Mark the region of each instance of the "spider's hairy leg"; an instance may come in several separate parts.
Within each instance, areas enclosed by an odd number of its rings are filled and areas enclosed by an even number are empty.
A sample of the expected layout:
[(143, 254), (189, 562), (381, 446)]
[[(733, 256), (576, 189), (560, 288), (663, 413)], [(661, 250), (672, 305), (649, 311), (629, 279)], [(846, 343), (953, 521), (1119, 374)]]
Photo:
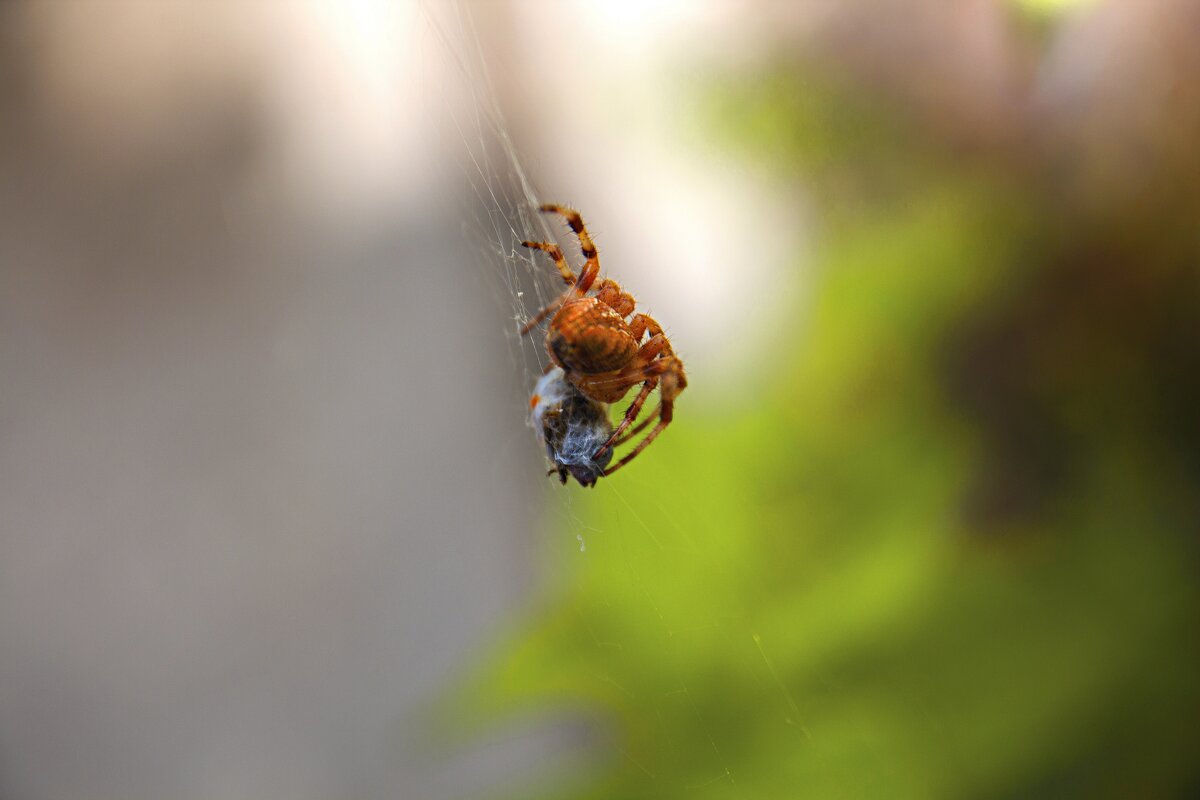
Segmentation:
[[(649, 396), (658, 383), (658, 379), (653, 377), (644, 381), (641, 389), (627, 410), (621, 422), (606, 441), (597, 451), (594, 458), (616, 445), (619, 441), (629, 437), (622, 437), (622, 433), (636, 420)], [(654, 418), (650, 416), (647, 421)]]
[(660, 408), (656, 407), (655, 411), (647, 416), (633, 428), (629, 430), (612, 443), (612, 447), (617, 447), (631, 439), (646, 428), (650, 424), (655, 421), (657, 412)]
[(589, 290), (599, 271), (598, 253), (582, 219), (578, 212), (568, 207), (555, 204), (543, 204), (538, 209), (545, 213), (554, 213), (562, 215), (579, 240), (581, 252), (586, 261), (585, 265), (576, 283), (577, 291), (580, 297)]
[(647, 314), (639, 313), (630, 319), (630, 329), (636, 341), (640, 341), (645, 332), (649, 332), (651, 339), (655, 337), (661, 337), (664, 344), (661, 351), (673, 355), (673, 351), (664, 331), (659, 323)]
[(521, 336), (527, 335), (542, 321), (561, 306), (563, 298), (561, 297), (541, 309), (522, 326), (519, 332)]
[(578, 238), (583, 256), (587, 259), (593, 259), (597, 257), (597, 252), (580, 215), (575, 209), (556, 204), (543, 204), (538, 209), (545, 213), (555, 213), (563, 216), (566, 221)]
[[(624, 318), (634, 311), (636, 303), (632, 295), (624, 291), (616, 281), (607, 278), (599, 281), (593, 287), (596, 291), (595, 298), (612, 308)], [(635, 335), (635, 340), (640, 340), (640, 335)]]
[(662, 354), (673, 356), (668, 339), (663, 333), (659, 332), (654, 334), (641, 345), (635, 360), (635, 364), (644, 367), (652, 364)]
[(521, 241), (523, 247), (539, 250), (548, 254), (553, 260), (565, 283), (569, 286), (575, 283), (576, 277), (570, 268), (560, 248), (555, 244), (547, 242)]
[(664, 375), (659, 385), (661, 399), (659, 404), (648, 420), (658, 418), (658, 424), (628, 453), (615, 464), (605, 470), (605, 476), (610, 475), (631, 461), (655, 440), (670, 423), (673, 418), (673, 408), (674, 398), (686, 385), (686, 380), (683, 376), (682, 366), (673, 356), (657, 361), (653, 366), (663, 370)]
[(631, 368), (622, 372), (622, 378), (631, 384), (644, 379), (644, 385), (627, 411), (622, 421), (601, 448), (597, 451), (597, 455), (614, 446), (626, 429), (635, 421), (648, 396), (659, 382), (658, 376), (664, 372), (663, 362), (658, 360), (661, 354), (669, 349), (669, 342), (664, 334), (658, 332), (641, 346)]
[(608, 476), (630, 462), (658, 437), (671, 421), (672, 406), (663, 400), (648, 419), (659, 418), (659, 423), (637, 445), (633, 450), (628, 453), (615, 464), (605, 470), (604, 475)]
[(627, 464), (657, 438), (673, 419), (673, 407), (675, 398), (686, 388), (687, 382), (681, 361), (676, 357), (669, 355), (655, 361), (646, 367), (647, 375), (656, 374), (661, 375), (658, 386), (661, 399), (659, 405), (648, 419), (658, 418), (658, 424), (634, 448), (615, 464), (605, 471), (606, 476), (610, 475), (618, 469)]
[(568, 291), (578, 297), (582, 297), (589, 291), (598, 275), (599, 269), (598, 261), (589, 260), (584, 266), (575, 285)]
[[(576, 278), (566, 261), (560, 248), (552, 243), (544, 242), (522, 241), (522, 246), (542, 251), (548, 254), (553, 260), (563, 280), (569, 287), (574, 285)], [(561, 306), (564, 298), (560, 297), (536, 313), (520, 330), (520, 335), (526, 335), (543, 320)]]

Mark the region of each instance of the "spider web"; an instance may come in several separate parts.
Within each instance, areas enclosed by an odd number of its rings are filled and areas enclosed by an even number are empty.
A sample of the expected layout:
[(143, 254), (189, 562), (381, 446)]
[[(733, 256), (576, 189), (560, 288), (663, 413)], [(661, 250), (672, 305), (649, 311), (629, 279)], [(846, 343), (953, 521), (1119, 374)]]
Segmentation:
[[(514, 435), (527, 444), (508, 450), (520, 469), (542, 470), (541, 449), (533, 431), (523, 425), (528, 393), (547, 362), (541, 335), (519, 336), (520, 326), (563, 291), (561, 280), (546, 255), (521, 248), (521, 240), (557, 241), (576, 271), (581, 263), (577, 240), (562, 231), (558, 218), (541, 215), (536, 209), (542, 202), (564, 199), (562, 190), (541, 193), (525, 163), (537, 163), (521, 154), (502, 112), (489, 61), (490, 56), (471, 12), (483, 13), (484, 8), (455, 3), (424, 8), (447, 68), (442, 98), (436, 109), (446, 134), (458, 148), (452, 159), (458, 171), (453, 177), (469, 186), (469, 197), (460, 210), (465, 237), (476, 245), (473, 276), (483, 276), (501, 310), (511, 372), (522, 377), (520, 392), (510, 394)], [(642, 508), (627, 499), (613, 482), (603, 481), (592, 491), (546, 483), (550, 503), (537, 505), (530, 518), (542, 518), (541, 532), (534, 541), (555, 572), (538, 579), (561, 588), (587, 569), (586, 562), (598, 548), (624, 562), (637, 592), (614, 603), (631, 603), (627, 613), (654, 628), (665, 652), (694, 631), (726, 630), (726, 640), (739, 642), (737, 657), (760, 664), (764, 694), (778, 697), (782, 718), (795, 717), (795, 704), (777, 678), (771, 679), (769, 647), (739, 623), (702, 609), (680, 618), (660, 606), (654, 588), (662, 554), (669, 554), (685, 572), (701, 562), (706, 569), (724, 569), (717, 554), (696, 543), (665, 507)], [(616, 673), (598, 673), (595, 679), (651, 709), (677, 705), (689, 710), (714, 766), (710, 774), (694, 776), (698, 785), (740, 794), (717, 726), (704, 717), (692, 688), (695, 682), (685, 666), (676, 668), (668, 691), (657, 693), (622, 684)], [(599, 529), (581, 503), (577, 508), (575, 497), (580, 491), (604, 492), (620, 511), (620, 523)], [(584, 611), (578, 610), (573, 622), (585, 632), (585, 647), (608, 652), (622, 650), (621, 637), (592, 630)], [(616, 752), (654, 780), (652, 765), (640, 765), (622, 744)], [(648, 478), (626, 475), (625, 481), (640, 483)], [(569, 767), (550, 767), (555, 774)], [(599, 754), (590, 750), (585, 761)], [(529, 783), (530, 775), (516, 783)]]
[[(456, 2), (421, 7), (434, 34), (445, 68), (446, 82), (436, 94), (441, 98), (458, 98), (439, 103), (435, 109), (446, 136), (461, 145), (449, 154), (458, 172), (447, 177), (469, 188), (467, 199), (455, 211), (462, 220), (464, 238), (474, 245), (475, 273), (483, 276), (507, 320), (504, 330), (513, 372), (522, 374), (527, 389), (548, 363), (538, 334), (520, 336), (520, 329), (531, 315), (560, 295), (564, 285), (546, 258), (520, 246), (522, 240), (557, 241), (556, 231), (536, 208), (543, 202), (526, 170), (503, 115), (472, 11), (467, 5)], [(564, 252), (577, 255), (578, 247), (563, 241)]]
[[(565, 229), (560, 217), (539, 212), (538, 206), (561, 195), (540, 193), (506, 121), (493, 79), (487, 43), (482, 40), (475, 16), (489, 7), (453, 2), (421, 5), (435, 42), (434, 61), (442, 60), (445, 83), (434, 94), (440, 99), (433, 110), (448, 140), (458, 145), (447, 157), (457, 170), (446, 177), (467, 187), (465, 200), (454, 210), (462, 221), (464, 238), (472, 247), (471, 278), (483, 278), (502, 318), (510, 375), (519, 376), (507, 393), (513, 424), (513, 441), (504, 453), (541, 482), (549, 465), (543, 445), (528, 420), (528, 397), (549, 363), (543, 341), (544, 324), (523, 337), (519, 331), (532, 315), (561, 295), (565, 285), (547, 255), (521, 246), (521, 240), (557, 242), (576, 274), (583, 263), (578, 240)], [(529, 509), (529, 518), (554, 520), (543, 528), (556, 558), (558, 545), (565, 541), (579, 553), (586, 553), (589, 537), (600, 532), (576, 510), (573, 479), (563, 491), (554, 480), (545, 479), (545, 486), (552, 490), (550, 506), (539, 502)]]

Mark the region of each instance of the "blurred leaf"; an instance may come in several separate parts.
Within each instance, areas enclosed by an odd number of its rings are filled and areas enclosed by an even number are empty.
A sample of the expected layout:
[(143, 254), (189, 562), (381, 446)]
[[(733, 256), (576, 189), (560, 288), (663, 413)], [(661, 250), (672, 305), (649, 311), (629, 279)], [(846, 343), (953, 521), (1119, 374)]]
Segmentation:
[[(832, 212), (815, 304), (803, 327), (783, 332), (760, 365), (764, 389), (731, 414), (705, 408), (705, 385), (722, 377), (694, 373), (675, 426), (633, 467), (572, 498), (572, 512), (590, 532), (583, 555), (568, 534), (551, 540), (549, 569), (570, 574), (480, 677), (465, 704), (501, 716), (516, 709), (578, 709), (615, 725), (610, 760), (578, 784), (547, 788), (548, 796), (614, 798), (811, 797), (1171, 796), (1195, 787), (1200, 701), (1195, 534), (1196, 481), (1179, 477), (1176, 459), (1109, 419), (1101, 426), (1071, 424), (1072, 410), (1123, 384), (1109, 368), (1108, 341), (1082, 327), (1035, 324), (1051, 275), (1094, 233), (1081, 228), (1063, 239), (1053, 205), (1019, 175), (937, 157), (858, 97), (777, 72), (736, 96), (719, 90), (726, 130), (787, 180), (812, 174), (826, 197), (863, 197)], [(1074, 433), (1044, 446), (1063, 449), (1069, 475), (1017, 515), (971, 513), (968, 499), (977, 480), (997, 463), (1020, 472), (1033, 456), (1018, 442), (1009, 461), (997, 462), (992, 422), (959, 388), (1001, 367), (971, 343), (980, 322), (1046, 337), (1014, 351), (1012, 368), (1033, 390), (1014, 414), (1042, 413)], [(1064, 343), (1089, 380), (1059, 380), (1065, 366), (1051, 357)], [(1106, 322), (1085, 296), (1069, 314)], [(887, 203), (869, 196), (881, 173), (889, 187)]]

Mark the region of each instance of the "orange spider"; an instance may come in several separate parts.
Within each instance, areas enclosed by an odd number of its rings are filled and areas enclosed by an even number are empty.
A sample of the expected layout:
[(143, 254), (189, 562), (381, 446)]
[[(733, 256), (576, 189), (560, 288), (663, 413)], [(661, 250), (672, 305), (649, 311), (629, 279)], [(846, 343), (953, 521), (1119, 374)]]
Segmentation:
[[(534, 315), (520, 330), (523, 336), (554, 312), (544, 340), (552, 362), (563, 370), (566, 377), (583, 395), (603, 404), (617, 402), (637, 383), (642, 386), (619, 425), (592, 457), (597, 461), (606, 451), (630, 439), (658, 418), (658, 424), (627, 454), (601, 474), (608, 476), (632, 460), (660, 434), (672, 420), (674, 401), (687, 384), (683, 366), (658, 322), (644, 313), (633, 314), (636, 306), (634, 298), (611, 279), (597, 280), (599, 269), (598, 253), (577, 211), (554, 204), (545, 204), (539, 210), (563, 216), (578, 239), (585, 264), (578, 278), (573, 274), (557, 244), (525, 241), (521, 245), (548, 253), (568, 288), (561, 296)], [(649, 395), (657, 386), (661, 400), (651, 415), (626, 433), (638, 416)]]

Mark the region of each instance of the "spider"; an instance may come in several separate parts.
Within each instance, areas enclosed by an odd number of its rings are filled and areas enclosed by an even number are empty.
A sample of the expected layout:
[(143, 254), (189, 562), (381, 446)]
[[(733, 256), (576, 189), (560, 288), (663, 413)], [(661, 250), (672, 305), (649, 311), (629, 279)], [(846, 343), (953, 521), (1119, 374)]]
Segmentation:
[[(554, 315), (546, 331), (545, 344), (554, 366), (562, 368), (566, 379), (584, 396), (599, 403), (616, 403), (636, 385), (642, 386), (620, 423), (591, 458), (598, 463), (605, 452), (634, 437), (657, 418), (657, 424), (629, 453), (600, 474), (611, 475), (641, 453), (672, 422), (674, 401), (687, 384), (682, 361), (675, 355), (670, 342), (657, 321), (644, 313), (633, 314), (637, 303), (615, 280), (598, 278), (599, 262), (597, 251), (577, 210), (554, 204), (544, 204), (539, 211), (561, 215), (577, 237), (586, 264), (576, 278), (557, 245), (547, 242), (522, 241), (523, 246), (549, 254), (568, 288), (559, 297), (534, 315), (521, 329), (521, 336), (529, 333), (550, 314)], [(660, 403), (646, 419), (629, 431), (654, 388), (659, 389)]]

